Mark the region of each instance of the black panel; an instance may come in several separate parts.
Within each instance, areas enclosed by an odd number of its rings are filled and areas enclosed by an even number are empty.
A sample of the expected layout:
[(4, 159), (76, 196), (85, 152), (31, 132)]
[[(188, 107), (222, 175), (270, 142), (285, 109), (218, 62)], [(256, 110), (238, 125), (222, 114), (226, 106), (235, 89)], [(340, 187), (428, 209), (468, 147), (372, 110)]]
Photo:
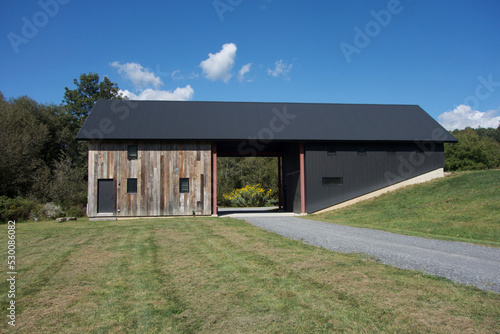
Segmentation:
[(182, 193), (189, 193), (189, 178), (180, 178), (179, 187), (179, 192)]
[(300, 213), (300, 168), (299, 143), (288, 143), (283, 151), (282, 164), (283, 194), (284, 206), (285, 211)]
[(98, 213), (114, 213), (114, 188), (113, 179), (98, 179)]
[(130, 194), (136, 194), (137, 192), (137, 179), (135, 178), (128, 178), (127, 181), (127, 193)]
[[(306, 144), (306, 212), (311, 213), (345, 201), (408, 179), (440, 168), (444, 167), (443, 144), (427, 143), (374, 144), (366, 143), (357, 144), (339, 144), (335, 145), (315, 144)], [(342, 185), (332, 186), (324, 186), (323, 180), (325, 178), (342, 178)], [(364, 147), (364, 153), (359, 153), (359, 147)], [(330, 154), (335, 151), (335, 155)]]
[(138, 145), (128, 145), (128, 160), (136, 160), (138, 156)]

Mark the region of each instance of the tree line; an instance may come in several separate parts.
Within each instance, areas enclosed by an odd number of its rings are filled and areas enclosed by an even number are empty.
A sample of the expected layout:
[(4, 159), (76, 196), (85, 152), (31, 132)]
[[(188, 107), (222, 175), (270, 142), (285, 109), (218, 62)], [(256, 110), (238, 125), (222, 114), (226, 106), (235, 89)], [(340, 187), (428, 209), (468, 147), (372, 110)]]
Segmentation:
[(452, 144), (446, 143), (444, 148), (445, 154), (445, 170), (450, 171), (470, 170), (491, 169), (496, 169), (500, 168), (500, 124), (497, 129), (491, 128), (481, 128), (473, 129), (469, 127), (463, 130), (455, 130), (451, 132), (459, 141)]
[(105, 77), (102, 81), (96, 73), (81, 74), (80, 79), (73, 79), (74, 89), (66, 87), (62, 101), (59, 105), (39, 103), (27, 96), (7, 99), (0, 93), (0, 221), (4, 222), (10, 219), (42, 219), (52, 215), (68, 215), (81, 216), (85, 214), (87, 193), (87, 143), (76, 141), (76, 135), (89, 113), (95, 101), (99, 99), (120, 99), (117, 85)]
[[(118, 86), (105, 77), (101, 80), (96, 73), (81, 74), (79, 78), (73, 80), (74, 88), (65, 87), (62, 101), (60, 105), (39, 103), (27, 96), (6, 99), (0, 91), (0, 222), (5, 222), (10, 219), (44, 219), (56, 215), (81, 216), (85, 214), (87, 194), (87, 143), (75, 141), (76, 135), (90, 112), (95, 102), (100, 99), (121, 99)], [(487, 128), (456, 130), (451, 132), (459, 141), (455, 144), (445, 144), (446, 171), (500, 168), (500, 125), (497, 129)], [(218, 159), (218, 200), (222, 201), (224, 195), (244, 186), (260, 184), (266, 190), (271, 189), (273, 194), (278, 194), (278, 181), (277, 158), (228, 157)], [(228, 204), (220, 201), (219, 205)]]

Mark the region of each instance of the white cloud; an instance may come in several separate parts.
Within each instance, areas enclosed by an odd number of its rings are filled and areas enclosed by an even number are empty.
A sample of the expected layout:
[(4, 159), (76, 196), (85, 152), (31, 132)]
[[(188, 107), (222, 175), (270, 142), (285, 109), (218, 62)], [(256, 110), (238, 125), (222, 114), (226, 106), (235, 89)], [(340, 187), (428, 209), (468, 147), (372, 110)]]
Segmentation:
[(238, 73), (238, 79), (243, 82), (245, 74), (249, 72), (251, 68), (252, 63), (248, 63), (241, 68)]
[(209, 53), (209, 58), (203, 61), (199, 65), (203, 70), (205, 77), (213, 81), (221, 80), (227, 83), (232, 76), (231, 71), (234, 65), (236, 54), (237, 48), (234, 43), (228, 43), (223, 45), (221, 51), (215, 54)]
[(133, 85), (140, 88), (152, 85), (157, 89), (164, 84), (159, 77), (154, 75), (154, 73), (150, 72), (141, 65), (137, 63), (129, 63), (121, 64), (117, 61), (113, 62), (110, 65), (118, 70), (118, 73), (132, 81)]
[(467, 127), (476, 128), (480, 127), (487, 128), (491, 127), (496, 128), (499, 126), (500, 120), (500, 116), (496, 115), (499, 110), (490, 110), (486, 112), (481, 112), (477, 110), (472, 110), (471, 106), (464, 105), (460, 105), (453, 110), (454, 111), (445, 112), (438, 116), (438, 120), (442, 126), (449, 130), (460, 129), (464, 129)]
[(131, 100), (175, 100), (182, 101), (189, 100), (193, 98), (194, 92), (193, 88), (189, 85), (183, 88), (179, 87), (173, 91), (157, 90), (149, 89), (151, 88), (146, 89), (137, 95), (127, 90), (120, 90), (119, 93)]
[(288, 75), (290, 72), (292, 68), (292, 64), (288, 64), (281, 59), (277, 61), (276, 60), (274, 70), (268, 69), (267, 68), (267, 73), (273, 77), (277, 77), (282, 74), (285, 79), (289, 80), (289, 76)]

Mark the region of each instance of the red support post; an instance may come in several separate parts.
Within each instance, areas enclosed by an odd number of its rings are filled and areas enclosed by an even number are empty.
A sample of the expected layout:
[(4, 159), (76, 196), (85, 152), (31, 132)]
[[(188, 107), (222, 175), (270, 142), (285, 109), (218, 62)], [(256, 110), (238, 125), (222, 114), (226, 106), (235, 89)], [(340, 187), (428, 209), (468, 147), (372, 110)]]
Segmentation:
[(300, 188), (301, 208), (301, 214), (305, 214), (306, 213), (305, 204), (305, 154), (304, 143), (300, 142), (299, 148), (300, 152)]
[(278, 155), (278, 194), (279, 198), (278, 203), (279, 209), (282, 209), (282, 182), (281, 177), (282, 173), (281, 168), (281, 155)]
[(213, 142), (212, 145), (212, 215), (216, 215), (218, 214), (217, 209), (217, 146), (215, 142)]

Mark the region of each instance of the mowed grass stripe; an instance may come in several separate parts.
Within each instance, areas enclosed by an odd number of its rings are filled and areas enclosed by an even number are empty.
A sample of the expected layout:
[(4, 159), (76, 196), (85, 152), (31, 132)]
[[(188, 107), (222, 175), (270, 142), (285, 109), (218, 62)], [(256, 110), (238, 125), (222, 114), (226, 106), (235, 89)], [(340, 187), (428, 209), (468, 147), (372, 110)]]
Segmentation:
[[(227, 301), (221, 306), (231, 305), (222, 309), (206, 308), (200, 310), (209, 310), (210, 314), (199, 315), (211, 319), (212, 324), (216, 324), (235, 311), (250, 315), (254, 324), (258, 318), (266, 324), (271, 324), (280, 319), (282, 314), (292, 312), (297, 315), (288, 321), (297, 322), (298, 328), (301, 321), (300, 309), (310, 307), (298, 298), (293, 291), (297, 284), (304, 284), (295, 278), (287, 278), (276, 273), (285, 269), (269, 258), (254, 252), (247, 252), (230, 240), (214, 232), (218, 225), (213, 224), (207, 225), (198, 224), (195, 228), (204, 230), (198, 234), (202, 237), (192, 240), (195, 253), (199, 255), (205, 267), (212, 271), (219, 272), (215, 281), (206, 280), (202, 277), (188, 285), (182, 284), (189, 290), (195, 290), (199, 292), (197, 302), (212, 304), (212, 300), (207, 300), (202, 296), (211, 291), (217, 293), (221, 299)], [(332, 320), (320, 315), (317, 320), (327, 326)], [(238, 323), (243, 327), (248, 320), (236, 318), (232, 328)], [(223, 320), (224, 326), (228, 326), (228, 320)], [(254, 331), (260, 329), (254, 327)], [(269, 327), (264, 326), (261, 330)], [(209, 328), (214, 329), (214, 325)]]
[[(50, 228), (36, 232), (52, 237), (57, 247), (49, 247), (44, 243), (37, 245), (31, 244), (31, 250), (37, 250), (41, 256), (36, 256), (34, 263), (30, 263), (30, 255), (24, 256), (24, 250), (23, 241), (17, 247), (18, 271), (18, 290), (16, 296), (25, 296), (22, 301), (17, 303), (19, 319), (18, 329), (22, 330), (27, 326), (36, 326), (39, 330), (50, 329), (57, 322), (56, 317), (45, 317), (44, 313), (36, 312), (40, 310), (53, 310), (55, 314), (66, 314), (61, 323), (72, 322), (74, 313), (67, 309), (78, 303), (79, 298), (87, 294), (91, 289), (95, 275), (95, 265), (88, 257), (97, 258), (98, 250), (94, 245), (96, 241), (100, 240), (101, 231), (91, 229), (88, 234), (76, 233), (70, 229), (63, 239), (56, 236), (59, 232), (57, 225), (53, 224)], [(34, 227), (27, 224), (17, 226), (22, 230), (24, 226), (30, 228)], [(30, 234), (23, 233), (22, 238)], [(29, 251), (34, 255), (36, 252)]]
[(106, 302), (103, 306), (105, 313), (96, 315), (96, 323), (102, 323), (102, 319), (107, 324), (98, 328), (97, 332), (106, 332), (112, 329), (122, 331), (127, 331), (131, 329), (136, 329), (147, 332), (153, 328), (170, 328), (176, 325), (177, 321), (173, 316), (182, 312), (183, 306), (170, 280), (171, 273), (164, 271), (165, 266), (158, 260), (158, 247), (155, 239), (156, 232), (154, 227), (150, 225), (139, 226), (130, 229), (125, 239), (116, 246), (108, 248), (119, 253), (119, 257), (106, 270), (108, 277), (104, 284), (109, 286), (109, 290), (103, 291), (106, 295)]
[[(193, 273), (198, 279), (189, 289), (200, 291), (196, 298), (203, 300), (203, 296), (211, 290), (220, 294), (227, 302), (221, 305), (229, 303), (232, 310), (239, 309), (244, 313), (254, 314), (254, 318), (258, 317), (260, 312), (273, 322), (281, 320), (289, 324), (295, 322), (299, 328), (315, 319), (322, 329), (357, 328), (358, 319), (363, 318), (363, 324), (360, 328), (366, 328), (366, 322), (370, 323), (369, 328), (386, 327), (393, 323), (395, 318), (402, 317), (411, 323), (412, 318), (406, 311), (393, 313), (386, 303), (379, 305), (371, 300), (372, 296), (363, 294), (369, 289), (379, 290), (385, 285), (391, 285), (390, 279), (382, 283), (377, 277), (377, 271), (365, 277), (364, 284), (369, 286), (362, 289), (346, 289), (346, 282), (359, 278), (344, 272), (340, 280), (335, 281), (336, 274), (325, 274), (324, 282), (302, 275), (310, 272), (299, 267), (293, 269), (289, 268), (292, 257), (284, 263), (279, 259), (271, 259), (262, 255), (259, 250), (252, 247), (253, 243), (236, 238), (221, 238), (219, 233), (230, 233), (230, 226), (226, 224), (214, 224), (207, 226), (197, 225), (204, 228), (202, 233), (193, 233), (202, 237), (191, 239), (198, 255), (205, 255), (203, 261), (208, 269), (219, 271), (218, 281), (207, 283), (200, 273)], [(342, 260), (330, 260), (333, 265), (338, 262), (339, 271), (345, 271), (346, 267), (356, 268), (363, 264), (372, 262), (357, 256), (340, 256)], [(270, 244), (263, 244), (261, 250), (274, 253), (274, 243), (288, 246), (299, 243), (288, 240), (283, 244), (283, 238), (275, 236), (269, 239)], [(324, 251), (310, 246), (299, 245), (306, 248), (305, 255), (295, 257), (296, 262), (306, 263), (313, 259), (311, 253)], [(424, 292), (420, 294), (420, 298), (426, 298), (426, 294), (432, 296), (436, 293), (425, 288), (425, 284), (428, 278), (415, 272), (416, 279), (421, 280), (419, 288), (423, 288)], [(393, 288), (392, 294), (399, 294), (404, 283), (402, 278), (398, 286)], [(213, 311), (218, 310), (211, 308), (212, 313), (203, 315), (212, 317), (212, 321), (218, 323)], [(411, 284), (401, 290), (416, 288), (415, 284)], [(394, 300), (404, 303), (405, 299), (396, 296)], [(321, 271), (326, 272), (323, 261), (318, 261), (322, 267)], [(388, 292), (380, 292), (381, 301)], [(293, 318), (285, 317), (292, 312)], [(211, 234), (219, 235), (215, 238), (210, 237)], [(307, 324), (303, 329), (311, 330)], [(399, 271), (395, 268), (396, 276)], [(357, 269), (352, 273), (356, 275)]]
[[(280, 282), (274, 282), (277, 273), (291, 281), (295, 293), (299, 296), (303, 297), (302, 291), (308, 291), (307, 298), (300, 301), (304, 306), (305, 320), (317, 314), (326, 314), (329, 324), (336, 324), (328, 328), (348, 328), (349, 330), (370, 329), (384, 328), (388, 330), (394, 325), (396, 330), (400, 323), (413, 323), (414, 329), (419, 327), (408, 311), (410, 305), (415, 297), (419, 299), (424, 309), (429, 298), (435, 302), (439, 302), (439, 293), (428, 287), (427, 282), (430, 276), (414, 272), (412, 279), (408, 280), (408, 271), (382, 266), (372, 266), (372, 261), (357, 255), (343, 255), (327, 252), (326, 257), (324, 250), (302, 244), (270, 234), (266, 234), (269, 238), (267, 243), (258, 248), (253, 246), (264, 238), (253, 238), (247, 242), (241, 242), (235, 235), (230, 233), (230, 228), (226, 225), (220, 228), (221, 233), (226, 233), (231, 237), (227, 239), (229, 243), (241, 245), (243, 254), (255, 252), (270, 254), (272, 260), (268, 255), (262, 262), (262, 254), (256, 254), (254, 263), (264, 263), (263, 268), (269, 268), (272, 275), (268, 275), (270, 286), (276, 286), (279, 290), (284, 290)], [(289, 253), (289, 258), (283, 257), (283, 253), (273, 255), (281, 239), (291, 248), (298, 245), (302, 246), (304, 253)], [(440, 312), (426, 311), (426, 317), (436, 317)], [(360, 317), (364, 319), (364, 325), (358, 328), (357, 321)], [(405, 294), (409, 299), (401, 298), (401, 294)], [(386, 274), (390, 271), (390, 275), (381, 275), (382, 271)], [(343, 322), (333, 322), (337, 318)], [(465, 308), (461, 312), (469, 312)], [(416, 290), (419, 296), (414, 296)]]
[[(29, 307), (19, 309), (19, 331), (26, 332), (74, 333), (79, 332), (108, 333), (215, 333), (219, 332), (264, 333), (395, 332), (495, 332), (499, 327), (500, 299), (498, 294), (478, 290), (420, 273), (388, 267), (360, 255), (339, 254), (263, 231), (245, 222), (232, 219), (184, 218), (109, 222), (83, 222), (60, 224), (49, 222), (18, 225), (26, 243), (53, 229), (53, 239), (62, 241), (59, 257), (45, 254), (47, 244), (30, 243), (30, 254), (42, 253), (46, 259), (45, 266), (61, 267), (39, 292), (25, 289), (27, 282), (35, 282), (40, 272), (33, 269), (21, 273), (18, 284), (30, 294), (19, 294), (16, 301)], [(66, 258), (63, 264), (59, 261), (63, 253)], [(6, 302), (6, 296), (0, 296), (0, 302)], [(32, 268), (37, 268), (33, 263), (25, 263)], [(6, 322), (0, 328), (7, 330)], [(0, 232), (7, 229), (0, 225)]]

